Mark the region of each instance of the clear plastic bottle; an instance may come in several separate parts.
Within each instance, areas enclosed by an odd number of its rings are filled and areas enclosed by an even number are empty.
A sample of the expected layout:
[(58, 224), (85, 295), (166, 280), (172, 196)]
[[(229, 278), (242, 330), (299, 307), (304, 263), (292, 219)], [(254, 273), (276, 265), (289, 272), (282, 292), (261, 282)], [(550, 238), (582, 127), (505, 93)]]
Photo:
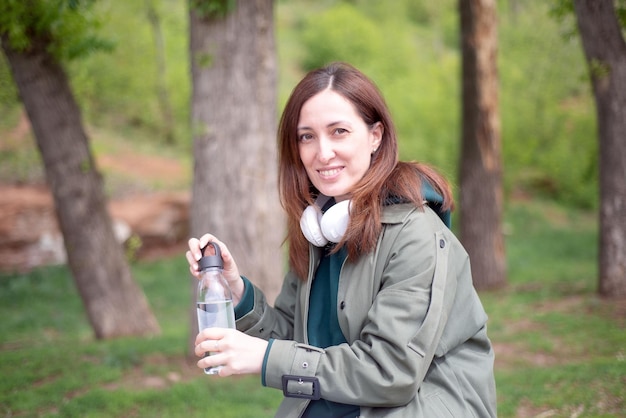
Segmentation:
[[(205, 255), (206, 247), (202, 248), (203, 257), (198, 262), (200, 274), (197, 295), (197, 305), (198, 327), (200, 331), (206, 328), (214, 327), (229, 328), (235, 328), (235, 320), (232, 294), (227, 282), (222, 273), (223, 269), (223, 262), (218, 244), (211, 242), (206, 246), (210, 245), (214, 248), (215, 255)], [(218, 366), (204, 369), (206, 374), (217, 374), (222, 366)], [(207, 352), (205, 356), (211, 355), (211, 352)]]

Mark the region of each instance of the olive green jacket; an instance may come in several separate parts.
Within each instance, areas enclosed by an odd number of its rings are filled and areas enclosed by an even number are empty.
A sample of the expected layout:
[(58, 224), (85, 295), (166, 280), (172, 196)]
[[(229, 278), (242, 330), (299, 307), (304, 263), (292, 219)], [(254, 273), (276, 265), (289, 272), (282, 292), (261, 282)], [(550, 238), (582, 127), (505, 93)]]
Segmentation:
[(274, 340), (268, 352), (262, 378), (267, 386), (284, 390), (285, 398), (277, 413), (276, 417), (300, 417), (311, 398), (318, 397), (341, 403), (361, 405), (361, 417), (409, 417), (413, 418), (464, 417), (496, 417), (496, 396), (493, 372), (494, 353), (486, 333), (487, 316), (473, 287), (468, 256), (458, 240), (430, 208), (418, 209), (408, 204), (385, 206), (382, 217), (383, 228), (375, 251), (352, 263), (346, 261), (340, 273), (337, 303), (339, 324), (348, 343), (323, 349), (307, 345), (307, 325), (310, 284), (322, 251), (311, 246), (309, 278), (305, 283), (289, 272), (273, 308), (269, 306), (260, 290), (254, 287), (254, 309), (237, 321), (237, 327), (248, 334)]

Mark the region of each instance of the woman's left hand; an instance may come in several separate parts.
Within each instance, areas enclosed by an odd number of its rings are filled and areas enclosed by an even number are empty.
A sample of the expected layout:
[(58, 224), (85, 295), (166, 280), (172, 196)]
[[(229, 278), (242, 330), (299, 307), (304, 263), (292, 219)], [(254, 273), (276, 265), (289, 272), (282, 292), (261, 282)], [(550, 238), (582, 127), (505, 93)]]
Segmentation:
[[(268, 341), (247, 335), (234, 329), (222, 328), (206, 328), (198, 334), (195, 343), (195, 354), (199, 357), (203, 358), (197, 362), (197, 367), (204, 368), (218, 366), (223, 366), (219, 371), (219, 376), (228, 376), (238, 374), (257, 374), (261, 372), (263, 360), (268, 343)], [(207, 352), (211, 352), (210, 356), (203, 357)]]

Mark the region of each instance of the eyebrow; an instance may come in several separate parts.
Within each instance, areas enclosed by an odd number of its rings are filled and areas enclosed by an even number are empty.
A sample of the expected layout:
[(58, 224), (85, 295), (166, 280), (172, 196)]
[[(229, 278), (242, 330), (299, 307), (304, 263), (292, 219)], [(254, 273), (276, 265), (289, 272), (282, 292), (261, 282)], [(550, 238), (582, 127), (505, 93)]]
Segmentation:
[[(326, 125), (325, 127), (328, 128), (334, 127), (334, 126), (342, 124), (346, 124), (350, 126), (352, 125), (347, 121), (345, 121), (339, 120), (341, 121), (332, 122)], [(297, 126), (297, 131), (306, 130), (312, 130), (312, 128), (307, 126), (299, 126), (298, 128)]]

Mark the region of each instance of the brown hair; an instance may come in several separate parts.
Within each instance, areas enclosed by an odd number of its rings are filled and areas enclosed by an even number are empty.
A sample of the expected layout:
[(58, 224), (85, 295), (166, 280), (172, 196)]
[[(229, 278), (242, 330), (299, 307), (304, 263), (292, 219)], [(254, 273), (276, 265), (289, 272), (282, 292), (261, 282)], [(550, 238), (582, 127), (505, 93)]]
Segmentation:
[(382, 95), (374, 83), (357, 69), (346, 63), (333, 63), (325, 67), (311, 71), (295, 87), (283, 111), (278, 130), (279, 164), (279, 190), (281, 203), (287, 214), (287, 239), (289, 246), (289, 265), (302, 280), (306, 280), (308, 269), (308, 242), (300, 230), (300, 218), (305, 208), (313, 202), (319, 193), (310, 181), (300, 158), (298, 148), (297, 128), (301, 108), (307, 100), (324, 90), (331, 89), (344, 97), (353, 104), (357, 112), (369, 127), (380, 121), (384, 130), (380, 146), (373, 155), (370, 167), (351, 193), (350, 223), (343, 239), (336, 248), (346, 245), (349, 260), (354, 260), (359, 256), (374, 250), (382, 227), (380, 219), (383, 205), (386, 199), (392, 196), (412, 203), (418, 207), (422, 207), (421, 181), (428, 181), (444, 199), (442, 209), (449, 210), (453, 206), (451, 189), (446, 180), (433, 169), (423, 164), (410, 162), (399, 162), (396, 132), (389, 110)]

